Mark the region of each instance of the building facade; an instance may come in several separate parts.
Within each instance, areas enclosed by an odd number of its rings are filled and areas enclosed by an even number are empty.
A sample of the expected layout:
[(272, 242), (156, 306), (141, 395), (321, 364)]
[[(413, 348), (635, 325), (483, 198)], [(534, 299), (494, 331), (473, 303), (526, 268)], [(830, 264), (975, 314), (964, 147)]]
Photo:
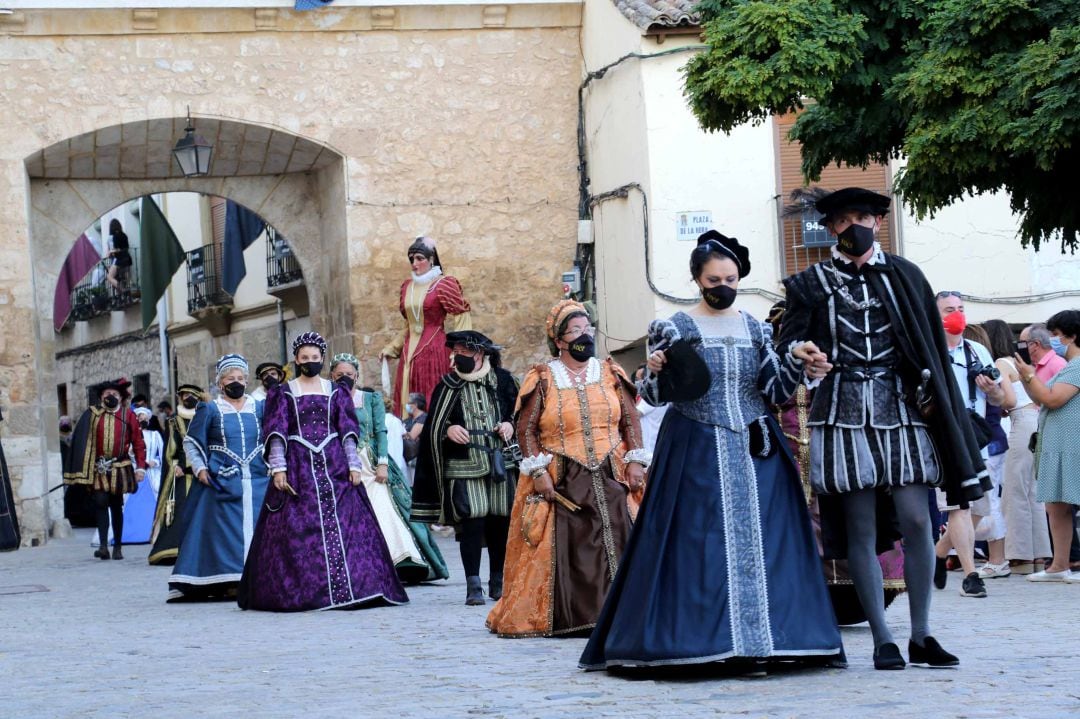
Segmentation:
[[(584, 297), (596, 300), (601, 349), (633, 359), (649, 321), (697, 300), (686, 264), (698, 230), (712, 226), (750, 246), (755, 269), (742, 285), (741, 305), (759, 317), (780, 296), (782, 278), (828, 250), (806, 246), (805, 234), (779, 216), (798, 150), (787, 143), (782, 117), (726, 135), (702, 133), (685, 103), (680, 69), (699, 44), (698, 21), (688, 0), (514, 0), (492, 4), (453, 1), (392, 4), (342, 0), (316, 12), (294, 12), (291, 0), (224, 0), (198, 7), (183, 0), (9, 0), (10, 13), (0, 13), (0, 113), (7, 135), (0, 152), (0, 393), (5, 419), (1, 429), (26, 543), (46, 541), (51, 522), (61, 516), (59, 451), (56, 423), (61, 387), (71, 412), (84, 395), (94, 353), (110, 351), (126, 372), (153, 375), (155, 335), (132, 334), (132, 307), (54, 332), (51, 297), (66, 249), (93, 221), (145, 194), (185, 193), (231, 199), (257, 213), (287, 239), (305, 278), (283, 314), (288, 334), (310, 327), (324, 333), (335, 351), (347, 348), (363, 358), (369, 384), (378, 370), (375, 354), (399, 328), (398, 291), (409, 272), (405, 249), (419, 233), (436, 238), (445, 270), (460, 279), (473, 309), (473, 325), (505, 345), (509, 369), (518, 372), (545, 356), (543, 316), (577, 272)], [(1021, 250), (1005, 198), (981, 196), (918, 223), (899, 206), (889, 219), (888, 246), (921, 264), (934, 286), (966, 292), (972, 320), (1036, 321), (1076, 301), (1078, 270), (1052, 253)], [(240, 351), (254, 358), (277, 356), (281, 336), (276, 295), (268, 295), (254, 255), (248, 262), (251, 291), (226, 313), (205, 307), (188, 314), (183, 279), (174, 278), (165, 323), (179, 381), (207, 382), (209, 364), (223, 351)], [(208, 176), (184, 178), (169, 155), (189, 115), (216, 150)], [(895, 166), (860, 174), (842, 168), (824, 184), (864, 184), (887, 192)], [(155, 400), (165, 391), (164, 369), (148, 380)]]

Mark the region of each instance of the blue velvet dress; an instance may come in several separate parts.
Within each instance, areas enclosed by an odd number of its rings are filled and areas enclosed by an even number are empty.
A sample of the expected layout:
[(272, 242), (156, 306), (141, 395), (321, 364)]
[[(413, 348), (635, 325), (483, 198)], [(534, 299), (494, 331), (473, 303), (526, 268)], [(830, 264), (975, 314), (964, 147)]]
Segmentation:
[(223, 399), (199, 404), (183, 443), (188, 462), (196, 475), (198, 468), (206, 466), (211, 484), (193, 483), (180, 518), (181, 536), (178, 555), (169, 583), (169, 600), (213, 598), (224, 598), (239, 582), (269, 482), (260, 433), (264, 404), (247, 396), (244, 405), (239, 412)]
[[(756, 659), (832, 661), (842, 655), (841, 639), (825, 585), (798, 472), (777, 425), (767, 412), (765, 402), (784, 400), (801, 380), (799, 368), (783, 363), (772, 348), (769, 328), (748, 315), (697, 319), (679, 312), (672, 319), (654, 322), (649, 331), (651, 348), (666, 338), (687, 340), (707, 362), (712, 375), (709, 393), (694, 402), (673, 404), (660, 429), (646, 494), (617, 575), (579, 664), (591, 670), (623, 666), (658, 666)], [(651, 404), (657, 403), (655, 376), (641, 383), (642, 396)]]

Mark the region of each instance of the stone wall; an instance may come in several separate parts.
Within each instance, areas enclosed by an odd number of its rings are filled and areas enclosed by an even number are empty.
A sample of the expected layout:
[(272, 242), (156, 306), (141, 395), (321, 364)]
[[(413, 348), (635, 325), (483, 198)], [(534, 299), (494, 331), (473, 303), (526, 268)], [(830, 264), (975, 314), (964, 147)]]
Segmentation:
[[(174, 189), (210, 192), (239, 200), (285, 231), (290, 222), (312, 227), (318, 238), (287, 231), (301, 259), (312, 297), (312, 322), (325, 323), (336, 348), (351, 341), (355, 352), (371, 359), (403, 321), (397, 313), (397, 290), (409, 271), (404, 251), (417, 233), (435, 236), (448, 272), (460, 278), (475, 312), (475, 325), (506, 345), (508, 365), (517, 372), (543, 355), (543, 314), (559, 296), (559, 273), (572, 262), (576, 230), (576, 93), (581, 71), (578, 29), (581, 8), (570, 3), (548, 7), (514, 6), (501, 15), (480, 7), (405, 8), (375, 17), (368, 7), (302, 15), (275, 10), (272, 23), (261, 10), (77, 11), (20, 11), (0, 22), (0, 115), (7, 137), (0, 149), (0, 332), (0, 400), (7, 420), (0, 426), (18, 498), (29, 501), (58, 480), (51, 296), (62, 255), (38, 237), (79, 231), (94, 218), (79, 196), (48, 191), (59, 183), (29, 179), (24, 159), (44, 148), (62, 148), (65, 139), (108, 126), (192, 113), (287, 131), (332, 148), (343, 160), (298, 183), (286, 176), (117, 181), (125, 196)], [(27, 538), (43, 539), (56, 507), (26, 510), (22, 516)], [(201, 349), (184, 371), (197, 372), (217, 350)], [(259, 194), (277, 199), (263, 206), (239, 196)]]

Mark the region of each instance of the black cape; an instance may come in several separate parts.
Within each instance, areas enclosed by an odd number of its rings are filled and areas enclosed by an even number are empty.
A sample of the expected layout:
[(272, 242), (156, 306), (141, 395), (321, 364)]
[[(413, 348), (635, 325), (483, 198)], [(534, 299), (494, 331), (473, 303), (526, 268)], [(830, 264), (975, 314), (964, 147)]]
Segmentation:
[[(428, 414), (419, 438), (419, 451), (414, 479), (411, 521), (427, 523), (437, 523), (443, 513), (444, 496), (448, 497), (443, 479), (443, 468), (448, 459), (468, 458), (468, 448), (446, 439), (447, 430), (451, 425), (465, 425), (460, 399), (460, 391), (466, 382), (453, 371), (442, 377), (432, 393)], [(512, 374), (497, 366), (491, 370), (496, 374), (496, 395), (500, 412), (500, 421), (513, 422), (514, 409), (518, 391), (518, 385)], [(453, 516), (448, 511), (444, 516)]]
[[(962, 505), (980, 498), (992, 485), (973, 431), (963, 399), (954, 377), (943, 327), (932, 289), (920, 269), (913, 262), (888, 253), (884, 264), (864, 265), (861, 269), (870, 285), (884, 302), (899, 341), (899, 349), (903, 360), (899, 369), (906, 395), (913, 397), (923, 369), (930, 369), (930, 389), (936, 405), (936, 413), (926, 420), (940, 460), (944, 488), (949, 505)], [(785, 349), (794, 341), (817, 341), (829, 332), (828, 295), (809, 268), (784, 280), (787, 304), (777, 345)]]

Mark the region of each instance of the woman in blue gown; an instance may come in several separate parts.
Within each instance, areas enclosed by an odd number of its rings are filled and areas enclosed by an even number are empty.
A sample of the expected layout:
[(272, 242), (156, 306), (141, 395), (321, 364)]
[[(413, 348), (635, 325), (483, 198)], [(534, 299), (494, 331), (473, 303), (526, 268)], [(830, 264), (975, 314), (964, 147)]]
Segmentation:
[[(750, 270), (748, 250), (733, 239), (712, 230), (701, 237), (691, 257), (691, 273), (701, 289), (702, 301), (689, 311), (653, 323), (649, 329), (649, 371), (639, 386), (644, 400), (654, 405), (674, 399), (659, 432), (648, 488), (617, 575), (579, 665), (586, 670), (730, 662), (798, 661), (813, 664), (842, 664), (841, 640), (821, 570), (796, 466), (765, 403), (786, 400), (801, 381), (801, 366), (784, 363), (773, 350), (769, 326), (732, 307), (738, 283)], [(693, 349), (709, 369), (697, 372), (706, 393), (690, 401), (664, 393), (688, 383), (659, 381), (664, 372), (686, 374), (687, 365), (668, 364), (668, 349), (678, 341)]]
[(269, 481), (261, 437), (263, 404), (246, 393), (249, 366), (241, 355), (232, 354), (221, 357), (217, 366), (217, 384), (222, 394), (217, 399), (199, 404), (191, 421), (183, 445), (188, 464), (197, 480), (192, 486), (184, 505), (178, 556), (169, 583), (169, 601), (200, 599), (227, 599), (235, 596)]

